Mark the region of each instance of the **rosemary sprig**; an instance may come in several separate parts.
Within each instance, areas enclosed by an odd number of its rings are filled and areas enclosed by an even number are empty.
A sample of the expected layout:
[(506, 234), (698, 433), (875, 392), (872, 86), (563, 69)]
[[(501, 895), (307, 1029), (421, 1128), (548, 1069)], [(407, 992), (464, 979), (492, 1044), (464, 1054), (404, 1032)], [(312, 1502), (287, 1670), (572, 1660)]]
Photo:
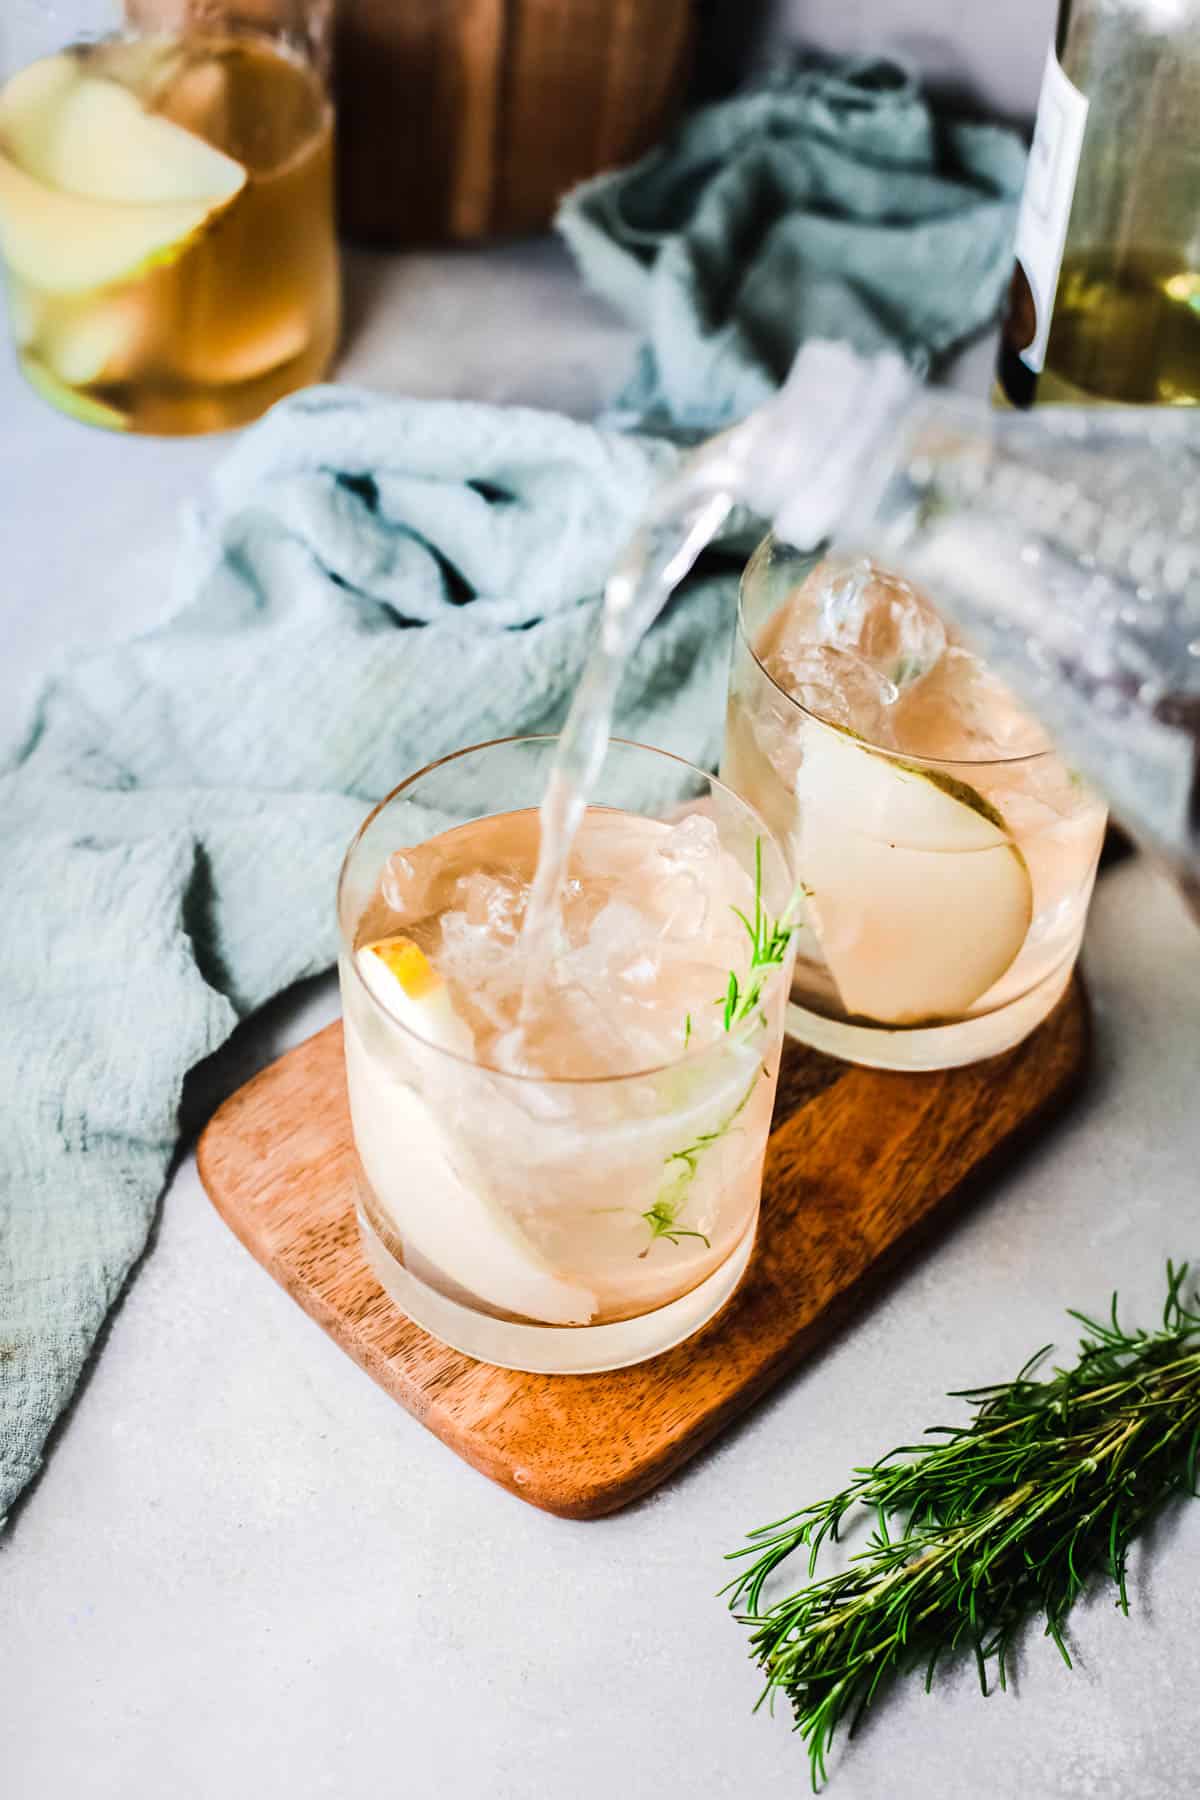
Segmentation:
[[(726, 993), (714, 1003), (724, 1008), (724, 1028), (726, 1032), (754, 1017), (768, 971), (784, 962), (794, 929), (789, 921), (801, 897), (799, 888), (778, 921), (769, 921), (763, 905), (762, 838), (755, 839), (754, 923), (737, 906), (732, 909), (743, 924), (751, 940), (751, 958), (743, 986), (734, 970), (730, 972)], [(724, 1137), (748, 1103), (762, 1068), (760, 1063), (747, 1090), (731, 1114), (713, 1131), (699, 1135), (695, 1142), (665, 1158), (665, 1167), (673, 1172), (652, 1206), (640, 1215), (650, 1228), (652, 1241), (662, 1237), (675, 1244), (687, 1236), (710, 1242), (706, 1234), (676, 1224), (698, 1170), (698, 1158), (707, 1148)], [(683, 1043), (686, 1050), (693, 1034), (693, 1020), (690, 1011), (684, 1019)]]
[[(703, 1241), (706, 1247), (711, 1248), (711, 1242), (707, 1235), (699, 1231), (680, 1226), (676, 1221), (677, 1208), (670, 1199), (660, 1196), (651, 1207), (640, 1215), (650, 1228), (652, 1241), (663, 1238), (676, 1245), (684, 1238), (695, 1238)], [(645, 1256), (648, 1251), (643, 1251), (640, 1255)]]
[(714, 1004), (723, 1007), (723, 1024), (726, 1032), (753, 1017), (758, 1009), (763, 986), (770, 970), (784, 963), (794, 930), (791, 920), (799, 903), (801, 890), (797, 890), (778, 920), (770, 921), (763, 904), (762, 838), (755, 838), (755, 877), (753, 922), (737, 907), (731, 908), (748, 933), (751, 944), (751, 957), (744, 980), (740, 982), (736, 971), (730, 970), (726, 991)]
[[(767, 1677), (762, 1700), (784, 1693), (807, 1745), (814, 1791), (826, 1775), (826, 1755), (841, 1723), (855, 1726), (886, 1680), (923, 1666), (928, 1690), (939, 1659), (961, 1648), (973, 1651), (985, 1695), (989, 1662), (1004, 1688), (1008, 1655), (1022, 1622), (1038, 1613), (1069, 1667), (1065, 1619), (1092, 1573), (1104, 1569), (1116, 1587), (1118, 1608), (1128, 1613), (1127, 1554), (1133, 1539), (1172, 1496), (1196, 1492), (1200, 1439), (1200, 1296), (1183, 1297), (1188, 1265), (1169, 1265), (1162, 1329), (1126, 1331), (1119, 1323), (1116, 1294), (1106, 1322), (1071, 1313), (1085, 1329), (1076, 1364), (1033, 1380), (1043, 1349), (1009, 1382), (959, 1393), (976, 1409), (968, 1425), (930, 1428), (943, 1442), (901, 1447), (856, 1475), (842, 1492), (751, 1534), (751, 1542), (733, 1555), (754, 1560), (731, 1584), (730, 1607), (752, 1630), (751, 1651)], [(875, 1531), (843, 1572), (813, 1580), (819, 1550), (859, 1505), (875, 1517)], [(809, 1585), (764, 1607), (764, 1585), (781, 1563), (798, 1549), (807, 1549)]]
[(664, 1166), (672, 1173), (651, 1207), (640, 1215), (650, 1227), (652, 1240), (663, 1237), (676, 1244), (684, 1237), (698, 1238), (711, 1248), (709, 1237), (702, 1232), (679, 1226), (676, 1221), (687, 1200), (690, 1188), (698, 1173), (700, 1158), (711, 1146), (725, 1137), (748, 1104), (760, 1075), (760, 1064), (745, 1092), (729, 1115), (712, 1131), (699, 1134), (692, 1143), (666, 1157)]

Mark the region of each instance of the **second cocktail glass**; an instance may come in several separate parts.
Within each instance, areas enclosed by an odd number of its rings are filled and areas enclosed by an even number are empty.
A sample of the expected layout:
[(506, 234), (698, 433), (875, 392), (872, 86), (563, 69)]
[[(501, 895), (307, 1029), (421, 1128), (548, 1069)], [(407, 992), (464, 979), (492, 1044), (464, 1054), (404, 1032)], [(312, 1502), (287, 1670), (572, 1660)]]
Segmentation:
[(934, 1069), (972, 1062), (1012, 1047), (1046, 1017), (1066, 987), (1077, 956), (1105, 825), (1105, 807), (1050, 747), (1040, 729), (968, 650), (955, 642), (925, 596), (862, 557), (825, 561), (769, 537), (754, 555), (743, 578), (721, 776), (757, 808), (788, 851), (802, 894), (788, 1030), (823, 1051), (880, 1068)]

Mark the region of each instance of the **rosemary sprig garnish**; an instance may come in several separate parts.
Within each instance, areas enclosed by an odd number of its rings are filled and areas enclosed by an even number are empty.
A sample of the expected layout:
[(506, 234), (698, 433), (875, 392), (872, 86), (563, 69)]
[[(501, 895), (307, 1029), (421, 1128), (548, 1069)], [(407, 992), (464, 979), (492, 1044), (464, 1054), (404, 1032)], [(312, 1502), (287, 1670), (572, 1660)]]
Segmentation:
[[(768, 972), (784, 961), (794, 928), (789, 922), (803, 891), (799, 888), (782, 916), (774, 923), (768, 919), (763, 904), (762, 838), (755, 839), (754, 923), (737, 907), (732, 908), (751, 939), (751, 958), (743, 986), (734, 970), (730, 972), (726, 993), (714, 1003), (724, 1008), (724, 1028), (726, 1032), (754, 1017)], [(748, 1103), (761, 1070), (761, 1065), (734, 1111), (712, 1132), (701, 1134), (693, 1143), (665, 1158), (665, 1167), (673, 1173), (651, 1207), (640, 1215), (650, 1228), (652, 1241), (662, 1236), (675, 1244), (689, 1236), (710, 1244), (706, 1234), (676, 1224), (698, 1170), (698, 1159), (704, 1150), (724, 1137)], [(686, 1050), (694, 1031), (691, 1012), (684, 1015), (683, 1044)]]
[(679, 1226), (676, 1221), (687, 1200), (689, 1190), (698, 1172), (700, 1158), (711, 1146), (725, 1137), (748, 1104), (758, 1080), (760, 1069), (756, 1068), (753, 1078), (731, 1113), (710, 1132), (702, 1133), (690, 1144), (665, 1158), (665, 1167), (672, 1172), (651, 1208), (640, 1215), (651, 1228), (652, 1240), (663, 1237), (676, 1244), (684, 1237), (698, 1238), (711, 1248), (709, 1237), (702, 1232)]
[(755, 838), (755, 877), (753, 922), (737, 907), (731, 908), (748, 933), (751, 944), (751, 957), (745, 977), (740, 982), (736, 971), (730, 970), (726, 991), (715, 1003), (723, 1008), (723, 1023), (726, 1033), (752, 1017), (758, 1009), (763, 986), (770, 970), (784, 963), (794, 928), (790, 921), (799, 903), (799, 888), (778, 920), (770, 921), (763, 904), (762, 838)]
[[(1116, 1587), (1119, 1610), (1129, 1612), (1126, 1573), (1129, 1545), (1172, 1496), (1195, 1493), (1200, 1446), (1200, 1297), (1183, 1298), (1188, 1266), (1169, 1265), (1162, 1329), (1127, 1331), (1119, 1324), (1116, 1294), (1107, 1322), (1071, 1312), (1084, 1328), (1077, 1363), (1040, 1381), (1031, 1377), (1043, 1349), (1009, 1382), (959, 1393), (976, 1409), (969, 1425), (930, 1428), (943, 1442), (901, 1447), (865, 1469), (842, 1492), (757, 1531), (735, 1556), (755, 1559), (731, 1585), (730, 1606), (752, 1630), (751, 1651), (767, 1677), (762, 1700), (784, 1693), (808, 1748), (814, 1792), (826, 1775), (826, 1756), (840, 1724), (848, 1718), (850, 1734), (886, 1680), (922, 1666), (928, 1690), (939, 1659), (961, 1648), (973, 1651), (985, 1695), (989, 1662), (1004, 1688), (1007, 1658), (1022, 1622), (1039, 1613), (1069, 1668), (1065, 1620), (1091, 1574), (1103, 1569)], [(875, 1531), (843, 1572), (813, 1580), (818, 1554), (825, 1539), (836, 1541), (846, 1516), (861, 1505), (874, 1517)], [(786, 1558), (801, 1548), (807, 1550), (809, 1585), (764, 1607), (764, 1584)]]
[[(652, 1241), (662, 1237), (675, 1244), (687, 1237), (702, 1240), (706, 1247), (711, 1248), (711, 1242), (707, 1235), (699, 1231), (680, 1226), (676, 1222), (676, 1209), (671, 1200), (660, 1196), (651, 1208), (642, 1213), (641, 1217), (650, 1227)], [(642, 1257), (648, 1253), (643, 1250)]]

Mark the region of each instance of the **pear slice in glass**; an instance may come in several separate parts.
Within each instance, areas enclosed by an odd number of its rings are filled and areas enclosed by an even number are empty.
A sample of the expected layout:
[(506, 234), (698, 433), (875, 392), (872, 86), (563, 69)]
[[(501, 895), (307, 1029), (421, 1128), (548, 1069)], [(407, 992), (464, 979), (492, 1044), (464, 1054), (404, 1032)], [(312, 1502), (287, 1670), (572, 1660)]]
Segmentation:
[(797, 865), (811, 922), (847, 1013), (889, 1026), (917, 1025), (960, 1018), (1006, 973), (1019, 953), (1033, 918), (1033, 890), (1029, 869), (1002, 816), (972, 785), (938, 769), (884, 753), (840, 728), (812, 721), (796, 786), (799, 814)]

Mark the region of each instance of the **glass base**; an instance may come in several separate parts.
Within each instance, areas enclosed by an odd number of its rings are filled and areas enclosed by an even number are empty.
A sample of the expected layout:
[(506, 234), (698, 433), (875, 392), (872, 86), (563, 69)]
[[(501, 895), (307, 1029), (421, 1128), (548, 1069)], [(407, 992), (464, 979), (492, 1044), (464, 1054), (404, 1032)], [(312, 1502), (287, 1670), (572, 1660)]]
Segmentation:
[(66, 384), (30, 353), (18, 353), (18, 364), (27, 383), (39, 396), (65, 415), (88, 425), (119, 432), (169, 437), (209, 434), (237, 429), (260, 418), (278, 400), (322, 379), (331, 363), (336, 339), (326, 336), (322, 341), (275, 368), (240, 382), (204, 384), (180, 382), (175, 386), (128, 383), (128, 389), (99, 393)]
[(368, 1263), (387, 1294), (412, 1321), (447, 1345), (479, 1361), (519, 1371), (555, 1374), (598, 1373), (632, 1365), (659, 1355), (694, 1334), (716, 1314), (737, 1287), (753, 1250), (756, 1229), (753, 1223), (729, 1258), (693, 1291), (648, 1314), (614, 1323), (571, 1327), (514, 1323), (472, 1309), (443, 1295), (420, 1280), (392, 1255), (360, 1208), (357, 1216)]
[(793, 1002), (787, 1007), (786, 1032), (803, 1043), (847, 1062), (885, 1070), (932, 1071), (961, 1066), (998, 1055), (1020, 1043), (1047, 1017), (1066, 990), (1073, 968), (1073, 960), (1018, 999), (991, 1013), (958, 1023), (928, 1027), (890, 1029), (838, 1021), (807, 1010)]

